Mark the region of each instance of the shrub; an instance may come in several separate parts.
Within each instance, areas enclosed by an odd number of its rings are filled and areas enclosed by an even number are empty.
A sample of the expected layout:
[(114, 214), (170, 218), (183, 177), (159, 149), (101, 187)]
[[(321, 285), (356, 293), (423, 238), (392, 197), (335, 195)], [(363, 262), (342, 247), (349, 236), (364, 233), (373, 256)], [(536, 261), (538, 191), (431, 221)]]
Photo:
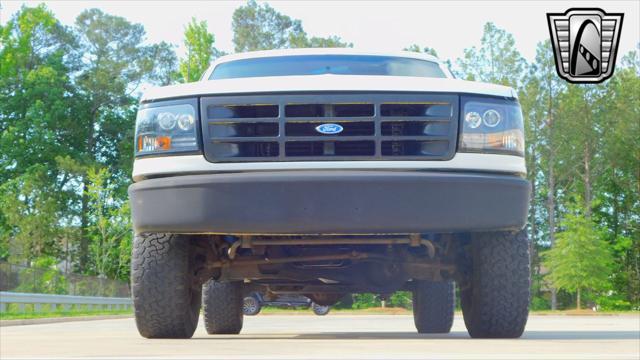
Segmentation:
[(598, 310), (607, 311), (625, 311), (632, 310), (632, 304), (623, 298), (625, 297), (618, 295), (611, 295), (609, 296), (602, 296), (596, 299), (597, 306)]
[(535, 296), (531, 299), (531, 303), (530, 308), (535, 311), (538, 310), (548, 310), (551, 308), (550, 301), (547, 299), (543, 297), (539, 296)]

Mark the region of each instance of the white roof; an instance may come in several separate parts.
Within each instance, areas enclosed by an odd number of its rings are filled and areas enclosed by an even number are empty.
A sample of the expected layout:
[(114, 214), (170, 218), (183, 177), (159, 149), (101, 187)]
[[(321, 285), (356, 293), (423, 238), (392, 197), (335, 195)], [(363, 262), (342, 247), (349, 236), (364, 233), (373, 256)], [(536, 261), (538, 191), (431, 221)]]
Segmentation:
[(219, 64), (237, 60), (257, 58), (285, 56), (314, 55), (366, 55), (389, 56), (399, 57), (423, 60), (434, 62), (439, 64), (443, 64), (438, 58), (429, 54), (406, 51), (402, 51), (380, 52), (356, 49), (352, 48), (297, 48), (295, 49), (285, 49), (273, 50), (253, 51), (222, 56), (215, 60), (203, 75), (201, 79), (208, 79), (214, 68)]

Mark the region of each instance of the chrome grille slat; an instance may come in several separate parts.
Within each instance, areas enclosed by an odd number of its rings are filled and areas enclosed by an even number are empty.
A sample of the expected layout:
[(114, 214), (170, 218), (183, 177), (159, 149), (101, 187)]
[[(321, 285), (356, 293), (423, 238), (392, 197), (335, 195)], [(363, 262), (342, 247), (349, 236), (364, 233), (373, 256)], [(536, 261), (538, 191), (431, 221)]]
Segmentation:
[[(296, 94), (205, 97), (201, 99), (201, 114), (204, 142), (204, 151), (206, 159), (213, 162), (309, 161), (354, 160), (448, 160), (455, 154), (458, 124), (458, 95), (419, 93), (379, 93), (369, 94), (365, 93), (321, 94)], [(326, 135), (314, 130), (319, 124), (340, 124), (344, 129), (340, 134)]]
[(435, 122), (448, 122), (451, 120), (447, 118), (425, 117), (414, 117), (392, 116), (386, 116), (382, 118), (382, 121), (396, 121), (400, 122), (405, 121), (414, 121)]
[(261, 142), (276, 141), (277, 137), (211, 137), (209, 142)]
[(214, 121), (209, 121), (210, 124), (225, 123), (234, 123), (253, 122), (257, 123), (260, 122), (264, 122), (269, 123), (278, 122), (278, 118), (216, 118), (216, 120)]

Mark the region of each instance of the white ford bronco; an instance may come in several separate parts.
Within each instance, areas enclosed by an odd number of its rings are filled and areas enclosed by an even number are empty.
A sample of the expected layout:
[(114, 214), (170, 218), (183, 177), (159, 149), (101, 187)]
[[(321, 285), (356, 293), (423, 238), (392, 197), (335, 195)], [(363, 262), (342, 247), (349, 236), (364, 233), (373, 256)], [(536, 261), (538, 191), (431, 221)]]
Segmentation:
[(150, 338), (190, 338), (195, 331), (202, 305), (208, 334), (238, 334), (243, 324), (243, 296), (255, 292), (277, 295), (301, 294), (320, 305), (333, 305), (346, 294), (367, 292), (387, 296), (399, 290), (412, 291), (414, 323), (419, 333), (448, 333), (452, 327), (457, 283), (465, 325), (472, 337), (520, 337), (528, 317), (530, 274), (529, 244), (524, 230), (531, 188), (525, 176), (523, 119), (515, 91), (508, 87), (455, 79), (445, 66), (432, 56), (407, 52), (378, 54), (347, 49), (302, 49), (237, 54), (217, 59), (198, 82), (151, 89), (143, 95), (136, 121), (133, 184), (129, 189), (135, 235), (132, 263), (132, 284), (136, 323), (141, 335)]

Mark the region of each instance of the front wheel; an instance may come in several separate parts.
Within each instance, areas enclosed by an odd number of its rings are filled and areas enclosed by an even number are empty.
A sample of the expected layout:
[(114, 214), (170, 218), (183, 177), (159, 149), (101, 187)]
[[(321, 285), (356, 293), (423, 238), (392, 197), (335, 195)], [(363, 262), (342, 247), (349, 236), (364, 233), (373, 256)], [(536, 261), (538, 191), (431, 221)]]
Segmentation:
[(470, 335), (474, 338), (516, 338), (522, 336), (528, 317), (530, 289), (530, 264), (528, 239), (525, 230), (515, 233), (504, 232), (496, 233), (484, 233), (473, 236), (471, 245), (472, 253), (472, 262), (470, 279), (461, 287), (461, 303), (465, 324)]
[(201, 291), (199, 286), (194, 285), (194, 278), (191, 266), (191, 251), (190, 238), (183, 235), (153, 233), (149, 234), (137, 234), (134, 239), (131, 266), (132, 295), (135, 312), (135, 320), (139, 333), (145, 338), (190, 338), (196, 329), (201, 305)]

